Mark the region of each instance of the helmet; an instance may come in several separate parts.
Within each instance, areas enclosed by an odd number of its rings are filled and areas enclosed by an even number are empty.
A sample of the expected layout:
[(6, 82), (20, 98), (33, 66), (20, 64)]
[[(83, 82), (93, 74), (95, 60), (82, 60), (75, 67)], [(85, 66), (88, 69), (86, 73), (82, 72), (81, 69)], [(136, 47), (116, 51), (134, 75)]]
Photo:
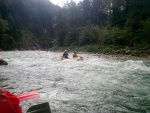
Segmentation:
[(67, 52), (67, 50), (64, 51)]

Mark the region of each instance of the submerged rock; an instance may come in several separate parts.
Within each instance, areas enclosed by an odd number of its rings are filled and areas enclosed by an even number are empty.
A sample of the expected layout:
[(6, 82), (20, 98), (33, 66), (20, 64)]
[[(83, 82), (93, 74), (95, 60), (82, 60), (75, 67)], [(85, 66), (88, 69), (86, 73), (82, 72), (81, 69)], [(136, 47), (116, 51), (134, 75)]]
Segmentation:
[(0, 65), (8, 65), (8, 64), (5, 60), (1, 59), (0, 60)]

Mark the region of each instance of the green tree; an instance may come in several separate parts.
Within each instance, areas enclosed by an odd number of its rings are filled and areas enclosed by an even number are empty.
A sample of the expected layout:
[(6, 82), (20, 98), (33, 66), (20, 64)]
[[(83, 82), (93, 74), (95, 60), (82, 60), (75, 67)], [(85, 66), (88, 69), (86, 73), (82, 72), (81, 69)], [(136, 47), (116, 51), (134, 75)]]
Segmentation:
[(91, 9), (91, 0), (83, 0), (83, 2), (81, 4), (81, 9), (84, 19), (85, 24), (87, 21), (91, 21), (92, 14)]
[(67, 26), (64, 20), (61, 12), (59, 12), (55, 20), (55, 24), (53, 25), (55, 37), (53, 40), (53, 44), (59, 46), (64, 46), (65, 44), (66, 32), (66, 28)]
[(127, 19), (125, 24), (125, 28), (128, 34), (132, 34), (130, 36), (130, 41), (131, 45), (134, 45), (141, 44), (143, 39), (145, 39), (145, 35), (143, 38), (143, 35), (141, 35), (145, 30), (144, 31), (140, 29), (144, 29), (146, 28), (144, 27), (145, 28), (141, 27), (143, 26), (143, 23), (147, 23), (149, 21), (147, 21), (150, 17), (150, 6), (149, 8), (150, 1), (146, 0), (131, 0), (129, 1), (128, 2), (128, 12)]
[(91, 5), (91, 10), (92, 18), (91, 16), (92, 20), (91, 18), (93, 24), (96, 25), (104, 25), (106, 21), (107, 17), (106, 19), (106, 13), (102, 12), (104, 11), (103, 3), (102, 0), (92, 0)]
[(75, 28), (81, 26), (83, 23), (83, 17), (81, 11), (81, 5), (80, 4), (76, 5), (76, 3), (72, 1), (66, 4), (65, 5), (63, 9), (64, 13), (63, 12), (63, 17), (65, 20), (68, 26), (68, 27), (72, 27)]
[(141, 30), (140, 28), (141, 32), (141, 34), (142, 40), (141, 38), (142, 46), (144, 46), (145, 49), (150, 49), (150, 20), (149, 19), (145, 21), (144, 21), (140, 24), (142, 24)]
[(8, 22), (7, 21), (2, 19), (0, 15), (0, 48), (6, 50), (7, 49), (11, 49), (13, 45), (14, 41), (13, 43), (13, 39), (10, 35), (9, 37), (8, 30), (9, 30), (8, 27)]
[(100, 32), (99, 33), (100, 29), (98, 26), (95, 26), (89, 22), (87, 22), (85, 26), (80, 28), (80, 30), (79, 41), (78, 39), (79, 43), (78, 41), (79, 45), (87, 45), (94, 44), (98, 44), (98, 40)]
[(117, 26), (123, 28), (126, 21), (127, 13), (127, 4), (126, 0), (112, 0), (111, 4), (111, 8), (112, 12), (110, 16), (110, 23), (112, 27), (115, 26)]

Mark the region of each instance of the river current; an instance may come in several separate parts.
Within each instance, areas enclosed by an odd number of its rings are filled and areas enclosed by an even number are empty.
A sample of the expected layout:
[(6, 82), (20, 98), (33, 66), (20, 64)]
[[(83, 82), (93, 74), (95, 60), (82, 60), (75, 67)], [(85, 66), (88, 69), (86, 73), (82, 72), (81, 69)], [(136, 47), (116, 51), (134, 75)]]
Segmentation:
[(111, 58), (106, 58), (95, 56), (92, 54), (79, 54), (85, 58), (81, 61), (77, 61), (72, 58), (72, 53), (69, 54), (70, 59), (66, 60), (59, 60), (62, 53), (58, 52), (34, 51), (11, 51), (9, 52), (0, 52), (0, 59), (4, 59), (8, 62), (8, 66), (0, 66), (0, 87), (6, 89), (15, 94), (17, 94), (30, 91), (35, 90), (40, 93), (40, 97), (35, 99), (28, 100), (20, 103), (22, 107), (24, 113), (25, 113), (30, 106), (46, 102), (48, 102), (50, 106), (52, 113), (150, 113), (150, 60), (130, 59), (122, 60), (118, 60)]

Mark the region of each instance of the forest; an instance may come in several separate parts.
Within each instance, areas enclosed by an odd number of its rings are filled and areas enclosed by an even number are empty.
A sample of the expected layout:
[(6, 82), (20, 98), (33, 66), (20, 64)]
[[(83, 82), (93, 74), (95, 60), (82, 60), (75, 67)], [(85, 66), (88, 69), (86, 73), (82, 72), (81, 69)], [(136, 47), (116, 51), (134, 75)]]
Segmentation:
[(150, 53), (150, 0), (83, 0), (77, 4), (73, 1), (66, 3), (63, 8), (53, 4), (48, 0), (0, 0), (0, 50), (12, 50), (16, 49), (21, 50), (49, 50), (49, 49), (53, 50), (65, 48), (69, 50), (76, 51), (84, 51), (98, 53), (125, 54), (138, 55), (145, 55)]

